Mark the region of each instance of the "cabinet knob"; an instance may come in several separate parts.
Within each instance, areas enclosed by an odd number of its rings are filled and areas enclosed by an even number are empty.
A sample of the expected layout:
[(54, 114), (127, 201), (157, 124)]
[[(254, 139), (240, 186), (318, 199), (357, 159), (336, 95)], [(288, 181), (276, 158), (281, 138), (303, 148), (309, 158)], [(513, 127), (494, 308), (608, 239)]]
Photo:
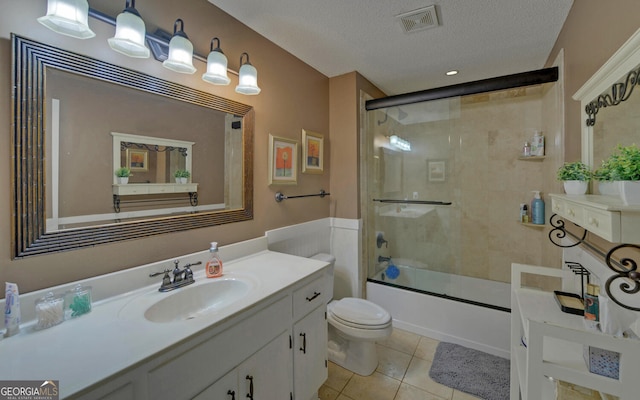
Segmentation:
[(591, 225), (598, 227), (599, 223), (598, 225), (598, 220), (592, 217), (589, 217), (588, 222)]

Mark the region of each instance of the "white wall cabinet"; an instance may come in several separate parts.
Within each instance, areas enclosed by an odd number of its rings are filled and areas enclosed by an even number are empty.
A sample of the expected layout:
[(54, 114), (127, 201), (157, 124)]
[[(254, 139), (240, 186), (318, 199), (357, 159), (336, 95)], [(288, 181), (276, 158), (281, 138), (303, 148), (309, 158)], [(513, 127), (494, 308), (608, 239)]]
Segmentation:
[(148, 400), (165, 399), (230, 400), (234, 399), (251, 400), (309, 400), (317, 395), (317, 391), (327, 378), (326, 353), (327, 342), (326, 301), (326, 273), (322, 270), (304, 279), (295, 285), (235, 316), (221, 326), (215, 326), (182, 342), (169, 346), (165, 352), (128, 371), (123, 371), (118, 377), (73, 398), (88, 399), (125, 399)]
[[(553, 293), (521, 286), (521, 278), (524, 273), (568, 279), (573, 277), (572, 273), (565, 270), (517, 264), (512, 265), (511, 362), (511, 399), (534, 400), (546, 400), (555, 398), (555, 385), (549, 378), (556, 379), (597, 390), (603, 393), (618, 396), (622, 400), (634, 400), (638, 398), (635, 383), (640, 366), (640, 342), (629, 339), (617, 338), (598, 332), (585, 331), (582, 316), (574, 315), (562, 312), (556, 302)], [(620, 353), (619, 379), (614, 379), (589, 372), (583, 353), (584, 346), (592, 346)]]

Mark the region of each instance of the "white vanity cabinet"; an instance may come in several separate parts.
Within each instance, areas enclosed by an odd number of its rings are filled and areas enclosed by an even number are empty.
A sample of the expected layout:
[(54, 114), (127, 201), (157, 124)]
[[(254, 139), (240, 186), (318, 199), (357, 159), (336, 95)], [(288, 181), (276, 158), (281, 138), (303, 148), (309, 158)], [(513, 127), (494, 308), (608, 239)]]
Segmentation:
[(289, 332), (283, 332), (279, 336), (237, 367), (196, 396), (192, 400), (205, 400), (270, 399), (289, 399), (291, 395), (291, 368), (289, 346)]
[(317, 390), (324, 383), (328, 376), (327, 345), (328, 341), (327, 334), (326, 306), (329, 296), (326, 292), (326, 276), (321, 276), (296, 291), (293, 297), (293, 308), (294, 320), (292, 341), (293, 345), (294, 383), (294, 400), (308, 400), (317, 398)]
[[(584, 327), (583, 317), (562, 312), (555, 300), (553, 293), (521, 286), (521, 278), (523, 274), (557, 277), (564, 279), (573, 277), (572, 273), (565, 270), (517, 264), (512, 264), (511, 361), (511, 399), (534, 400), (546, 400), (555, 398), (555, 384), (548, 378), (552, 378), (597, 390), (603, 393), (619, 396), (620, 400), (638, 400), (636, 385), (637, 373), (640, 368), (640, 342), (630, 339), (618, 338), (598, 332), (587, 331)], [(599, 375), (590, 372), (584, 359), (584, 346), (591, 346), (620, 353), (619, 379), (614, 379)]]
[(327, 345), (326, 296), (323, 292), (326, 278), (325, 270), (321, 270), (303, 279), (291, 287), (266, 299), (218, 326), (214, 326), (167, 348), (165, 353), (159, 355), (84, 394), (70, 397), (83, 399), (154, 400), (170, 399), (225, 400), (239, 399), (270, 400), (309, 400), (317, 397), (317, 391), (327, 378)]

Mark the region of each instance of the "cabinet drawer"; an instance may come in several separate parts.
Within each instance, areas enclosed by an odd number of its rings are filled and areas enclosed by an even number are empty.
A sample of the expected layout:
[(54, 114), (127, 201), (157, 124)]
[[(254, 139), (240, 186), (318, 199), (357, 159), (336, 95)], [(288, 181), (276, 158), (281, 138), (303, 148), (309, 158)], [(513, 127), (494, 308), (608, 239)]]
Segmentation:
[(115, 194), (124, 195), (134, 195), (147, 194), (150, 192), (149, 191), (148, 187), (141, 186), (137, 185), (122, 185), (117, 188), (117, 189)]
[(605, 212), (592, 209), (584, 209), (584, 228), (605, 239), (611, 242), (620, 242), (620, 218), (619, 213)]
[(564, 205), (564, 209), (561, 215), (565, 218), (581, 226), (583, 225), (583, 218), (584, 210), (582, 206), (567, 201)]
[(566, 203), (564, 201), (554, 198), (552, 198), (552, 212), (561, 216), (562, 216), (565, 208)]
[(325, 291), (326, 287), (325, 279), (326, 279), (324, 274), (303, 287), (295, 291), (293, 295), (293, 309), (294, 321), (304, 316), (317, 307), (328, 302)]

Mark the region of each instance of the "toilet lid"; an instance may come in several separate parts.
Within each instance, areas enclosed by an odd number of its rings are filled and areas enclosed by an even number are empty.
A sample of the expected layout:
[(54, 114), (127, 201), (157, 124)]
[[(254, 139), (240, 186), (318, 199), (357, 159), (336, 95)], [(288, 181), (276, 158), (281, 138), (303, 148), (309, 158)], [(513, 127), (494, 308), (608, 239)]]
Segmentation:
[(351, 326), (372, 327), (379, 327), (389, 325), (391, 318), (389, 313), (381, 307), (367, 300), (356, 298), (344, 298), (338, 301), (330, 303), (330, 311), (335, 317)]

